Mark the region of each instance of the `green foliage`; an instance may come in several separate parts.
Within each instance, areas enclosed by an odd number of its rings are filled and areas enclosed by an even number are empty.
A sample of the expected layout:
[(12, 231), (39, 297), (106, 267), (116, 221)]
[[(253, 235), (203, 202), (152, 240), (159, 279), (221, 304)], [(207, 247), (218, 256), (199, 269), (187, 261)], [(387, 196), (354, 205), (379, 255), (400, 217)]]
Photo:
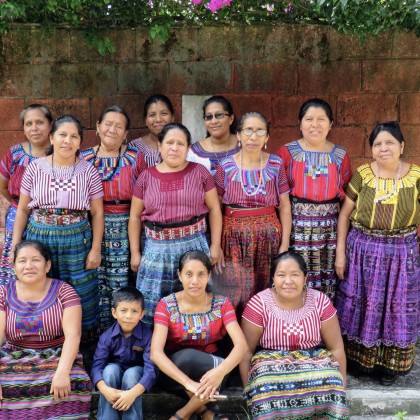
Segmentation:
[(396, 416), (398, 420), (404, 420), (405, 416), (409, 413), (405, 411), (401, 412), (398, 412), (396, 415)]
[(0, 0), (0, 30), (6, 30), (9, 22), (38, 23), (45, 28), (60, 26), (82, 29), (86, 31), (89, 43), (96, 45), (101, 54), (114, 51), (111, 40), (102, 36), (102, 31), (114, 28), (130, 28), (140, 26), (150, 26), (150, 36), (152, 40), (159, 38), (164, 42), (169, 38), (171, 26), (177, 25), (223, 25), (246, 24), (250, 25), (288, 23), (306, 23), (330, 25), (340, 32), (356, 35), (363, 41), (367, 35), (374, 35), (394, 29), (403, 29), (414, 32), (420, 37), (420, 4), (418, 0), (294, 0), (290, 1), (272, 0), (201, 0), (134, 0)]

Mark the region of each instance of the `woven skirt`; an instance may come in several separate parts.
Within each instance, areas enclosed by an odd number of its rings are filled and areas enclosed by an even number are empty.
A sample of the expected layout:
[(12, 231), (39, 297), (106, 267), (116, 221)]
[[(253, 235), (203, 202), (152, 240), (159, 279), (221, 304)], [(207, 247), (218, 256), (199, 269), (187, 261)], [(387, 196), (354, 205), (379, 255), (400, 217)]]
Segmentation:
[(292, 216), (292, 222), (291, 239), (290, 244), (293, 249), (304, 257), (308, 268), (308, 274), (307, 285), (326, 294), (330, 299), (334, 299), (337, 281), (337, 277), (335, 271), (335, 259), (337, 235), (337, 226), (339, 207), (339, 203), (311, 203), (297, 202), (293, 199), (291, 200)]
[(290, 420), (349, 419), (349, 414), (346, 402), (346, 396), (338, 363), (328, 350), (319, 348), (305, 350), (287, 351), (264, 350), (257, 352), (252, 359), (248, 383), (244, 390), (244, 395), (252, 420), (263, 420), (286, 419)]
[(223, 219), (222, 248), (224, 253), (225, 263), (222, 274), (212, 276), (216, 290), (230, 299), (237, 312), (238, 316), (242, 315), (243, 310), (251, 297), (270, 286), (270, 270), (273, 259), (278, 253), (281, 240), (281, 225), (276, 213), (239, 218), (225, 215)]
[(111, 314), (112, 300), (112, 293), (122, 287), (128, 286), (130, 258), (128, 235), (128, 225), (129, 213), (122, 213), (118, 214), (105, 214), (105, 229), (102, 244), (101, 256), (102, 256), (101, 264), (98, 270), (99, 304), (99, 326), (102, 333), (115, 322)]
[(153, 327), (154, 314), (156, 306), (160, 299), (168, 295), (181, 289), (181, 283), (178, 277), (178, 265), (180, 257), (186, 252), (192, 250), (200, 250), (204, 252), (208, 255), (210, 254), (204, 231), (199, 232), (192, 235), (176, 239), (154, 239), (148, 235), (148, 231), (146, 229), (146, 241), (138, 272), (136, 287), (144, 294), (146, 314), (142, 320), (148, 325)]
[(57, 225), (43, 224), (35, 221), (30, 217), (27, 228), (26, 240), (38, 240), (48, 246), (51, 254), (52, 265), (49, 276), (65, 281), (73, 287), (81, 300), (82, 310), (82, 327), (83, 337), (96, 336), (97, 332), (98, 310), (98, 287), (97, 270), (85, 270), (86, 259), (91, 249), (92, 235), (91, 229), (87, 219), (75, 224), (63, 225)]
[(5, 235), (3, 249), (0, 259), (0, 285), (6, 285), (12, 280), (16, 279), (13, 267), (9, 262), (9, 258), (11, 253), (12, 239), (15, 218), (16, 216), (16, 206), (10, 205), (7, 211), (5, 221)]
[(51, 382), (57, 368), (61, 354), (61, 348), (50, 348), (37, 350), (20, 348), (6, 344), (0, 348), (0, 381), (3, 397), (1, 401), (0, 418), (14, 420), (67, 419), (89, 419), (92, 384), (83, 366), (82, 356), (78, 353), (70, 372), (71, 390), (69, 396), (65, 400), (55, 401), (50, 393)]
[[(347, 240), (347, 271), (345, 280), (339, 283), (337, 291), (336, 306), (342, 332), (348, 342), (354, 341), (362, 346), (352, 350), (348, 347), (347, 355), (355, 362), (359, 361), (363, 369), (372, 370), (377, 362), (377, 367), (395, 374), (404, 374), (410, 370), (414, 362), (414, 352), (412, 347), (420, 334), (420, 258), (415, 231), (399, 236), (375, 236), (354, 227), (350, 230)], [(403, 356), (401, 361), (385, 355), (381, 346), (400, 348), (409, 350), (400, 352)], [(368, 348), (364, 353), (363, 347)]]

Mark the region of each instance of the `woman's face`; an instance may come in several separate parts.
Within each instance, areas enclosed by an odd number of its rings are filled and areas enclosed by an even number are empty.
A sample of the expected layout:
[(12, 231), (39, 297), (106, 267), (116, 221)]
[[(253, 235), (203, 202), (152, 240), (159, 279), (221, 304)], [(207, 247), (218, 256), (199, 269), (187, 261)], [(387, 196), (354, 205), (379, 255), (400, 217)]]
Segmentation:
[(268, 141), (267, 127), (265, 121), (258, 117), (249, 117), (244, 120), (242, 130), (236, 135), (241, 142), (242, 146), (242, 150), (249, 153), (255, 153), (260, 152)]
[(19, 281), (28, 284), (33, 284), (44, 280), (51, 267), (51, 262), (46, 260), (36, 248), (28, 245), (19, 250), (14, 263), (14, 270)]
[(375, 160), (380, 164), (385, 165), (390, 164), (394, 164), (399, 161), (399, 160), (404, 148), (404, 142), (400, 143), (393, 135), (386, 131), (381, 131), (377, 136), (373, 143), (372, 148), (372, 155)]
[(204, 115), (204, 120), (205, 126), (207, 130), (211, 137), (217, 138), (221, 138), (229, 134), (230, 134), (230, 127), (233, 123), (234, 117), (233, 115), (229, 116), (221, 103), (216, 102), (212, 102), (206, 107)]
[(127, 121), (124, 115), (120, 113), (111, 111), (105, 114), (101, 123), (97, 122), (97, 129), (102, 145), (111, 150), (114, 149), (119, 148), (122, 144), (127, 135), (128, 132), (126, 128), (127, 124)]
[(313, 106), (308, 108), (301, 121), (300, 122), (300, 129), (302, 133), (303, 138), (309, 143), (316, 145), (326, 141), (327, 136), (332, 126), (332, 123), (329, 119), (325, 111), (322, 107), (315, 107)]
[(75, 157), (76, 153), (80, 146), (81, 142), (81, 138), (78, 131), (78, 127), (74, 123), (70, 122), (63, 122), (58, 128), (53, 135), (50, 135), (50, 141), (54, 148), (54, 154), (55, 154), (63, 159), (68, 159), (72, 157)]
[(174, 121), (174, 116), (168, 108), (164, 102), (159, 101), (150, 105), (147, 111), (146, 118), (146, 125), (151, 133), (156, 137), (160, 134), (164, 126)]
[(187, 137), (181, 129), (175, 128), (169, 130), (162, 141), (163, 142), (158, 144), (159, 151), (162, 157), (163, 162), (168, 166), (172, 168), (177, 168), (185, 164), (188, 151), (189, 147)]
[(187, 260), (184, 265), (182, 271), (178, 273), (181, 283), (182, 283), (184, 292), (193, 297), (200, 296), (204, 294), (206, 290), (206, 287), (210, 279), (210, 274), (204, 264), (199, 260)]
[(37, 146), (48, 146), (49, 135), (51, 128), (51, 123), (45, 116), (43, 112), (39, 109), (27, 110), (24, 117), (23, 128), (25, 136), (32, 145)]
[(302, 296), (305, 284), (306, 284), (306, 276), (299, 266), (299, 264), (292, 258), (288, 258), (286, 259), (280, 260), (276, 268), (273, 278), (274, 286), (279, 297), (285, 300), (293, 300)]

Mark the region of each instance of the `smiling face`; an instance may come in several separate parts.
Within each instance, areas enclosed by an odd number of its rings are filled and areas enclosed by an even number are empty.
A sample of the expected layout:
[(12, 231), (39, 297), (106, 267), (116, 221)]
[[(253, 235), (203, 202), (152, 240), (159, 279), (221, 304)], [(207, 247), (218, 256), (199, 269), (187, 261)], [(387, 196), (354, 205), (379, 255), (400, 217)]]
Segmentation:
[(127, 135), (127, 121), (125, 116), (121, 113), (111, 111), (106, 113), (103, 117), (102, 121), (97, 123), (97, 129), (102, 145), (111, 150), (120, 147)]
[(79, 133), (78, 128), (75, 123), (69, 122), (63, 122), (51, 136), (50, 134), (50, 141), (54, 148), (54, 153), (63, 160), (67, 160), (76, 156), (76, 153), (80, 146), (81, 142), (81, 138)]
[(318, 107), (310, 106), (300, 122), (300, 129), (302, 133), (303, 138), (309, 143), (313, 145), (318, 145), (326, 141), (327, 136), (332, 126), (332, 121), (330, 121), (325, 111), (322, 107)]
[[(204, 115), (204, 120), (205, 126), (207, 130), (211, 137), (216, 138), (222, 138), (230, 134), (230, 127), (233, 122), (234, 118), (233, 114), (229, 116), (221, 103), (217, 102), (212, 102), (206, 107)], [(206, 119), (206, 117), (209, 118), (211, 117), (211, 119)]]
[[(258, 117), (254, 116), (250, 116), (244, 120), (242, 125), (242, 129), (237, 135), (238, 139), (240, 140), (242, 145), (242, 149), (244, 152), (253, 153), (260, 152), (263, 148), (267, 142), (269, 137), (267, 133), (267, 127), (266, 122), (262, 119)], [(245, 133), (249, 130), (253, 132), (251, 135)], [(264, 135), (258, 136), (257, 132)]]
[(273, 281), (275, 289), (279, 298), (285, 301), (285, 302), (294, 301), (302, 298), (304, 287), (306, 283), (306, 277), (299, 265), (297, 261), (292, 258), (279, 260), (273, 277)]
[(179, 278), (183, 286), (184, 293), (192, 297), (200, 297), (206, 293), (206, 287), (210, 279), (210, 273), (204, 264), (199, 260), (187, 260), (184, 264), (182, 271), (178, 273)]
[(165, 125), (170, 123), (174, 121), (174, 116), (164, 102), (159, 101), (154, 103), (153, 103), (148, 107), (146, 117), (146, 124), (151, 134), (157, 137), (160, 133)]
[(398, 162), (403, 151), (404, 147), (404, 142), (400, 143), (394, 136), (387, 131), (381, 131), (377, 136), (373, 142), (372, 147), (372, 155), (375, 160), (380, 164), (385, 165), (392, 165)]
[(24, 135), (32, 145), (39, 146), (48, 146), (49, 134), (51, 129), (51, 125), (50, 121), (46, 118), (43, 112), (39, 109), (32, 109), (25, 112), (23, 124)]
[(46, 260), (36, 248), (28, 245), (20, 248), (16, 256), (14, 264), (14, 269), (18, 280), (22, 282), (22, 284), (34, 284), (44, 281), (51, 267), (51, 262)]
[(176, 169), (185, 165), (188, 151), (189, 148), (187, 136), (182, 130), (177, 128), (169, 129), (166, 134), (161, 143), (159, 141), (158, 147), (162, 157), (162, 159), (166, 166)]
[(145, 312), (141, 305), (138, 301), (122, 301), (118, 303), (117, 308), (112, 308), (112, 315), (118, 322), (120, 326), (121, 330), (125, 336), (129, 336), (143, 317)]

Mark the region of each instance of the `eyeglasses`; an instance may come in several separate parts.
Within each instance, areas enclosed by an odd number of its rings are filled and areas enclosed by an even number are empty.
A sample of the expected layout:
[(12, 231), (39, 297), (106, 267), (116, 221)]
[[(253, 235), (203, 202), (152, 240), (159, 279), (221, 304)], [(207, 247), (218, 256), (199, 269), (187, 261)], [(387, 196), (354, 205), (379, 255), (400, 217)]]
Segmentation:
[(229, 114), (225, 113), (216, 113), (214, 114), (207, 114), (203, 116), (204, 120), (206, 121), (210, 121), (214, 118), (218, 119), (216, 120), (220, 120), (222, 119), (226, 116), (229, 116)]
[(246, 128), (242, 130), (243, 134), (247, 136), (252, 136), (255, 132), (258, 137), (262, 137), (266, 135), (267, 134), (267, 130), (261, 129), (255, 130), (255, 131), (249, 128)]

